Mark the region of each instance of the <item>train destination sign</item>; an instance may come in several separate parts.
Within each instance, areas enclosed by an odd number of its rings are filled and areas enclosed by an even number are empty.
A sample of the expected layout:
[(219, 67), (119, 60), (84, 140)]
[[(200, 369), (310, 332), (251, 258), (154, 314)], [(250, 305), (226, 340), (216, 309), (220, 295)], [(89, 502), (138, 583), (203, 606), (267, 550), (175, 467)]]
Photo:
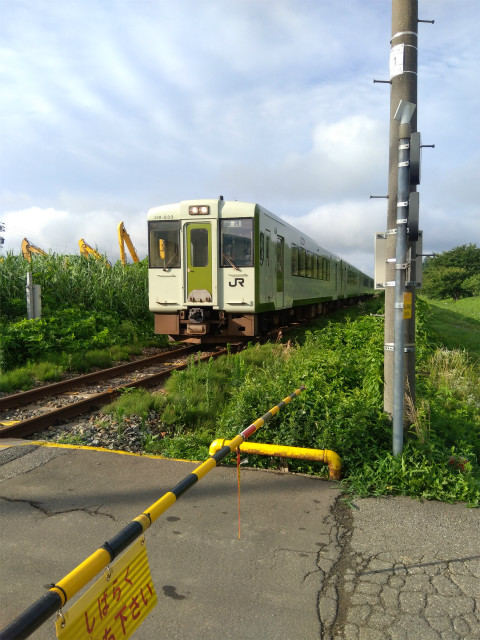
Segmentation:
[(157, 598), (149, 568), (145, 539), (141, 538), (137, 541), (116, 561), (108, 569), (100, 579), (65, 613), (60, 615), (56, 623), (57, 639), (62, 640), (125, 640), (133, 634), (157, 603)]

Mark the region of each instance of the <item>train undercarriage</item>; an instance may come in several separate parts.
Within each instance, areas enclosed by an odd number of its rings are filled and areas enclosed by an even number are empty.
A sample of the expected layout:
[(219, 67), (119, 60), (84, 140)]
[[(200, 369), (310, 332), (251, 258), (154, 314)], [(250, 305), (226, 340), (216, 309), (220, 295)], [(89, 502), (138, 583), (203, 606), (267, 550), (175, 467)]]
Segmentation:
[(254, 314), (232, 313), (218, 310), (208, 307), (190, 307), (177, 313), (165, 314), (155, 314), (155, 333), (168, 335), (170, 339), (197, 344), (222, 344), (233, 340), (250, 339), (254, 337), (266, 336), (270, 331), (293, 324), (310, 320), (333, 311), (343, 306), (351, 305), (370, 296), (357, 296), (352, 298), (326, 301), (279, 310), (275, 310)]

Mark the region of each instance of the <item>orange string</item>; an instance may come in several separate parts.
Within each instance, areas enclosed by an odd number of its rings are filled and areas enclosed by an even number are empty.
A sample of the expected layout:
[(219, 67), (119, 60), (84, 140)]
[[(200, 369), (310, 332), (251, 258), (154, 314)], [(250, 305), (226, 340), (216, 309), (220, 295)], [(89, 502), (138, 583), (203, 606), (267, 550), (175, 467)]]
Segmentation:
[(237, 473), (238, 495), (238, 537), (240, 540), (241, 536), (241, 531), (240, 498), (240, 451), (238, 446), (237, 451)]

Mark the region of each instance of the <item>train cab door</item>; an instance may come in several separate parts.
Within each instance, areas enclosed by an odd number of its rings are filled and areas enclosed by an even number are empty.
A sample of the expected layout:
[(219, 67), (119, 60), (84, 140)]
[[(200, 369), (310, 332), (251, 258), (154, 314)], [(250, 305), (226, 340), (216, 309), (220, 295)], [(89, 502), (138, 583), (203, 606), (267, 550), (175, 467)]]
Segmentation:
[(273, 259), (273, 247), (271, 235), (271, 231), (267, 229), (265, 231), (265, 265), (264, 270), (265, 276), (264, 280), (265, 286), (265, 300), (268, 302), (274, 302), (274, 284), (273, 280), (275, 271), (274, 272)]
[(283, 308), (284, 304), (284, 279), (285, 281), (284, 272), (284, 238), (277, 235), (276, 248), (276, 308)]
[(212, 231), (210, 222), (191, 223), (187, 223), (185, 236), (186, 242), (187, 271), (186, 278), (186, 303), (213, 303), (212, 270)]

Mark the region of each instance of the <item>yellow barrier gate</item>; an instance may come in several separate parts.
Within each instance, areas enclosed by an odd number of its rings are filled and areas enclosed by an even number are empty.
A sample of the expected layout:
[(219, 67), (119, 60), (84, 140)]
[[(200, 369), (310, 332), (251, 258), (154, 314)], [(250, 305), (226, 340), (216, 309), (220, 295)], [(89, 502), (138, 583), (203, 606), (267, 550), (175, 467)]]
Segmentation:
[[(291, 458), (322, 462), (328, 465), (329, 469), (329, 478), (332, 480), (341, 480), (341, 460), (337, 453), (330, 450), (323, 450), (258, 443), (244, 443), (239, 446), (241, 453), (246, 453), (278, 457)], [(229, 444), (233, 441), (218, 439), (211, 443), (208, 454), (212, 455), (224, 446)]]
[(146, 510), (127, 525), (115, 536), (103, 545), (55, 585), (16, 619), (0, 632), (0, 640), (20, 640), (28, 637), (103, 570), (110, 565), (116, 557), (134, 543), (154, 521), (176, 502), (178, 498), (211, 470), (230, 453), (234, 451), (251, 435), (278, 413), (282, 408), (303, 391), (305, 387), (301, 386), (235, 437), (229, 444), (225, 444), (216, 452)]

